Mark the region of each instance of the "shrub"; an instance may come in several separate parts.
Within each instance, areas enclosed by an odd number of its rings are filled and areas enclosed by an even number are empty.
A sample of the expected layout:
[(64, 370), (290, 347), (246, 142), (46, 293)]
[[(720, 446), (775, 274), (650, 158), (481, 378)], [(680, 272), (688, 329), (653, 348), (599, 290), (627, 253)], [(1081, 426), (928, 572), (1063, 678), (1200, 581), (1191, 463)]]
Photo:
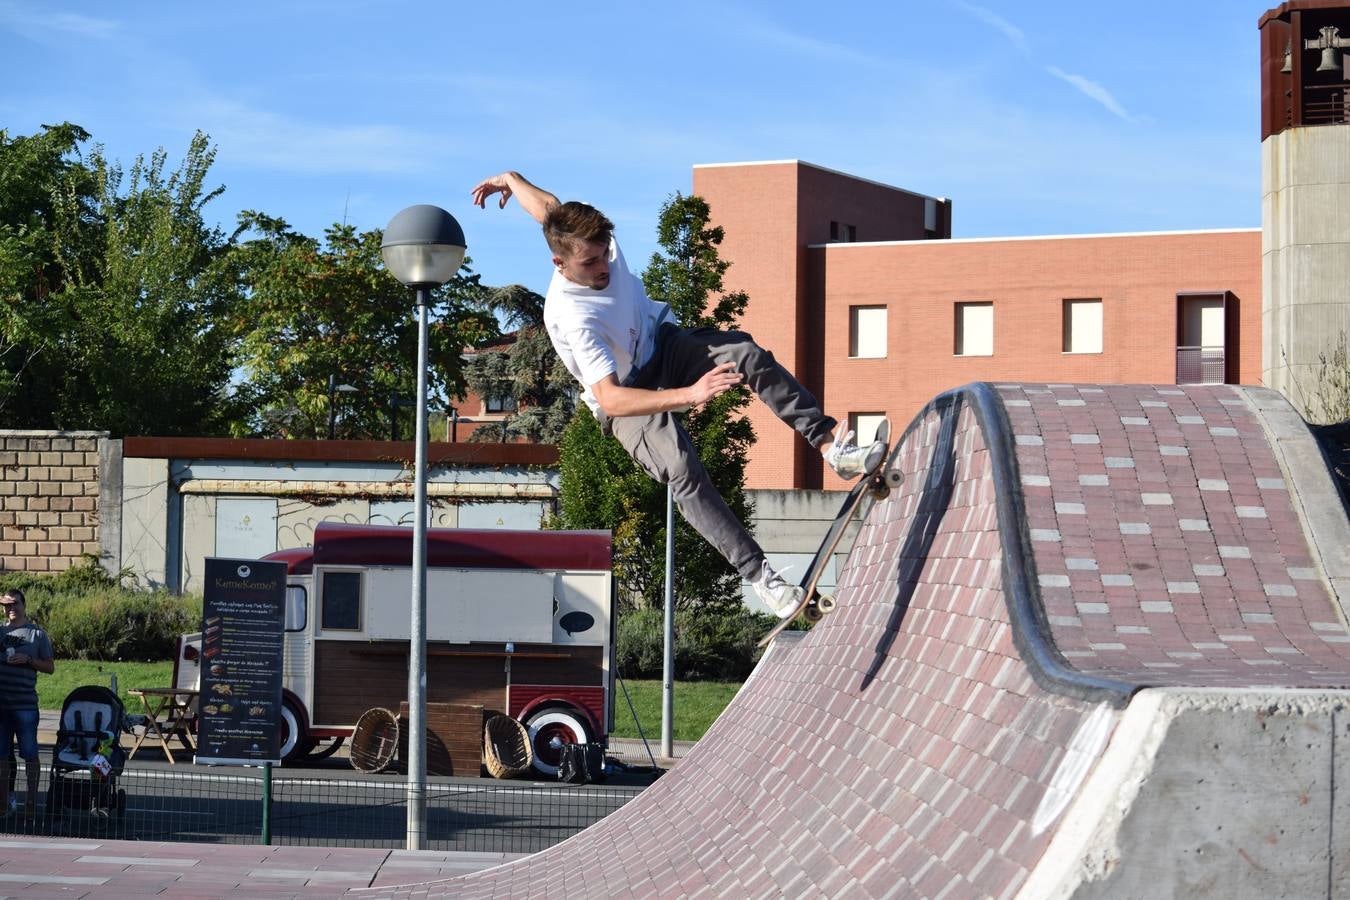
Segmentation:
[[(691, 610), (681, 610), (676, 613), (675, 656), (676, 676), (682, 680), (740, 681), (748, 677), (758, 658), (757, 640), (774, 624), (773, 616), (742, 609), (718, 612)], [(618, 622), (616, 654), (619, 672), (630, 679), (663, 678), (664, 639), (664, 614), (659, 608), (623, 611)]]
[(34, 611), (33, 619), (41, 623), (52, 639), (55, 654), (62, 658), (152, 661), (173, 658), (178, 635), (195, 629), (200, 618), (200, 606), (192, 600), (174, 596), (163, 591), (150, 592), (104, 587), (78, 595), (46, 598)]
[(8, 573), (0, 577), (0, 591), (17, 588), (25, 592), (29, 618), (48, 631), (56, 657), (67, 659), (156, 661), (173, 658), (179, 634), (197, 629), (202, 605), (199, 597), (178, 597), (163, 591), (147, 591), (125, 588), (91, 559), (87, 563), (56, 574)]

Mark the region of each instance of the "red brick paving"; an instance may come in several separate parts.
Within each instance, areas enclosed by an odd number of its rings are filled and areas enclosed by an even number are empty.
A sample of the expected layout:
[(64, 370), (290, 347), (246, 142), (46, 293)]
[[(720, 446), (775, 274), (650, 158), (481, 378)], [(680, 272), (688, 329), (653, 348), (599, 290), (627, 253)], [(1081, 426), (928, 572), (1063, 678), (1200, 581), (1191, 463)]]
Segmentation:
[[(119, 896), (113, 885), (150, 891), (158, 885), (215, 896), (317, 896), (369, 871), (377, 886), (357, 896), (674, 896), (1013, 896), (1035, 867), (1076, 784), (1061, 781), (1076, 760), (1095, 760), (1094, 727), (1113, 728), (1118, 712), (1039, 688), (1015, 648), (1005, 598), (990, 449), (970, 407), (941, 400), (927, 410), (895, 452), (906, 484), (872, 509), (840, 578), (837, 610), (798, 642), (777, 644), (725, 714), (679, 765), (638, 798), (584, 833), (515, 864), (446, 881), (411, 884), (422, 871), (378, 864), (386, 852), (268, 848), (266, 862), (238, 864), (246, 848), (217, 848), (191, 869), (63, 860), (53, 872), (110, 872), (108, 887), (94, 887), (82, 896)], [(1315, 567), (1278, 463), (1240, 393), (1228, 387), (999, 385), (1009, 420), (1032, 554), (1026, 562), (1057, 648), (1070, 665), (1092, 675), (1141, 685), (1343, 687), (1350, 682), (1350, 638)], [(186, 845), (133, 845), (146, 856), (173, 857), (203, 851)], [(24, 896), (72, 895), (58, 885), (23, 888)], [(25, 853), (0, 864), (2, 877), (39, 856)], [(100, 849), (84, 855), (128, 856), (133, 851)]]

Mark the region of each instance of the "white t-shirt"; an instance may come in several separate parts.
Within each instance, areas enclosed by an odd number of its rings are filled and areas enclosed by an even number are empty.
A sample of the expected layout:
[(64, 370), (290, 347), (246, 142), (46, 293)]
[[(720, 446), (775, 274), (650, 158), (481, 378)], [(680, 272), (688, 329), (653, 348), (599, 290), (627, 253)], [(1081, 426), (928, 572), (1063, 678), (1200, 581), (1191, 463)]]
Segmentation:
[(553, 345), (568, 370), (583, 386), (583, 399), (595, 413), (601, 411), (590, 387), (612, 373), (622, 383), (634, 368), (639, 368), (651, 358), (654, 349), (656, 332), (662, 321), (674, 321), (668, 305), (647, 298), (641, 280), (630, 272), (616, 241), (611, 238), (609, 249), (609, 284), (600, 290), (573, 283), (556, 270), (545, 297), (544, 322)]

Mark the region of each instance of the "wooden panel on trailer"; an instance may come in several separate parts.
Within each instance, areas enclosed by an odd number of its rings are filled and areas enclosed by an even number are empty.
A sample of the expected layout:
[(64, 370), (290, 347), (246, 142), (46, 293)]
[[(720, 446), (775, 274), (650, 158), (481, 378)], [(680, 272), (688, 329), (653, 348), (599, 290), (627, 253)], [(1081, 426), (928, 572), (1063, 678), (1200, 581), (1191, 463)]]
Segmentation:
[[(311, 723), (318, 727), (352, 726), (363, 711), (375, 706), (395, 709), (407, 698), (408, 646), (406, 641), (378, 641), (322, 640), (315, 642), (314, 704), (310, 712)], [(489, 714), (506, 711), (506, 655), (503, 643), (464, 645), (439, 643), (427, 645), (427, 702), (447, 702), (482, 706)], [(511, 657), (511, 680), (520, 683), (597, 686), (603, 685), (602, 647), (558, 647), (545, 644), (517, 644)]]

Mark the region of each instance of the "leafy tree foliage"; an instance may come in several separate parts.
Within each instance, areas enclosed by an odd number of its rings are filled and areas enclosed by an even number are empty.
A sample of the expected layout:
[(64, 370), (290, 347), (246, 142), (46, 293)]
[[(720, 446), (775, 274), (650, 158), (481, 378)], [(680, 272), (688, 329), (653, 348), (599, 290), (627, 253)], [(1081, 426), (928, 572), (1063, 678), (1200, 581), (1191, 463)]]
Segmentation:
[(82, 161), (77, 149), (90, 135), (68, 122), (31, 137), (11, 139), (0, 131), (0, 295), (4, 307), (0, 330), (0, 398), (12, 427), (101, 428), (117, 434), (218, 433), (232, 413), (224, 392), (230, 376), (231, 338), (220, 322), (241, 297), (240, 287), (228, 264), (228, 243), (219, 229), (207, 225), (202, 211), (223, 189), (206, 186), (214, 152), (204, 134), (195, 134), (181, 165), (169, 173), (164, 149), (136, 160), (128, 172), (106, 160), (98, 146)]
[[(665, 505), (666, 489), (641, 472), (614, 438), (605, 438), (588, 408), (580, 407), (562, 440), (560, 523), (565, 528), (614, 528), (616, 573), (622, 600), (632, 608), (661, 604), (664, 591)], [(710, 210), (703, 198), (676, 194), (662, 207), (658, 227), (659, 250), (652, 257), (643, 279), (649, 297), (669, 304), (683, 326), (733, 327), (749, 301), (744, 292), (723, 292), (723, 275), (730, 264), (720, 259), (717, 249), (725, 234), (721, 228), (709, 226)], [(685, 415), (685, 425), (711, 478), (738, 517), (748, 523), (753, 510), (744, 490), (744, 470), (755, 433), (741, 412), (749, 401), (748, 392), (738, 388)], [(679, 516), (676, 517), (676, 607), (726, 611), (741, 605), (739, 574)]]
[[(254, 413), (234, 423), (235, 434), (316, 438), (326, 436), (330, 412), (329, 376), (357, 390), (334, 397), (337, 438), (374, 438), (388, 435), (391, 401), (415, 395), (418, 330), (414, 295), (383, 267), (380, 256), (381, 230), (359, 231), (348, 225), (331, 225), (321, 242), (292, 230), (284, 220), (256, 212), (244, 212), (236, 236), (248, 235), (236, 248), (233, 256), (251, 293), (232, 323), (241, 345), (240, 360), (244, 378), (237, 391)], [(464, 384), (460, 358), (463, 347), (478, 343), (496, 327), (487, 305), (487, 291), (466, 263), (454, 280), (432, 291), (428, 312), (429, 398), (462, 394)], [(411, 434), (413, 416), (407, 415), (401, 434)]]
[(488, 303), (508, 325), (515, 327), (509, 347), (502, 350), (493, 349), (477, 352), (465, 367), (466, 384), (476, 394), (483, 397), (509, 397), (515, 401), (516, 410), (505, 417), (500, 427), (479, 427), (470, 437), (470, 441), (506, 441), (521, 439), (535, 443), (557, 443), (575, 411), (577, 394), (575, 382), (553, 349), (543, 324), (543, 297), (518, 284), (490, 290)]

